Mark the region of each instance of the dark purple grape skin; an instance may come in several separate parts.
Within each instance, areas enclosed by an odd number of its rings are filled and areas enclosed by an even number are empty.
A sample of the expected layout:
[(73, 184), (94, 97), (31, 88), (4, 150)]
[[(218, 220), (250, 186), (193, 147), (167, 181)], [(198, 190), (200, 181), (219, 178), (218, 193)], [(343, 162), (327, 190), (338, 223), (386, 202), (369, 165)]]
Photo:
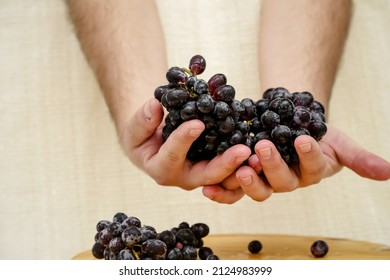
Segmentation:
[(208, 256), (212, 255), (214, 254), (213, 250), (209, 247), (201, 247), (198, 251), (198, 253), (199, 259), (204, 260), (206, 260)]
[(208, 260), (220, 260), (219, 256), (215, 255), (216, 254), (212, 254), (210, 255), (205, 259)]
[(196, 238), (203, 238), (207, 236), (209, 234), (210, 230), (208, 225), (204, 223), (194, 223), (190, 228), (194, 234)]
[(138, 227), (134, 226), (130, 226), (123, 231), (121, 236), (123, 241), (124, 241), (125, 245), (131, 247), (141, 241), (142, 233)]
[(235, 89), (230, 85), (225, 85), (218, 87), (214, 92), (214, 99), (218, 101), (223, 101), (227, 103), (231, 103), (234, 100), (235, 96)]
[(182, 253), (183, 260), (196, 260), (198, 256), (196, 248), (193, 246), (185, 245), (181, 251)]
[(294, 92), (293, 95), (292, 99), (295, 106), (302, 106), (307, 107), (309, 108), (314, 100), (314, 99), (313, 95), (309, 92)]
[(174, 233), (170, 230), (164, 230), (158, 234), (156, 238), (162, 241), (166, 244), (168, 249), (169, 249), (173, 248), (176, 244), (176, 237)]
[(188, 78), (188, 76), (182, 69), (182, 68), (174, 66), (169, 69), (166, 74), (166, 78), (170, 83), (175, 84), (183, 83), (185, 84)]
[(249, 252), (254, 253), (252, 254), (256, 254), (259, 253), (262, 249), (262, 243), (258, 240), (251, 240), (253, 241), (249, 242), (248, 247)]
[(213, 112), (213, 115), (218, 119), (222, 119), (227, 117), (231, 112), (231, 110), (229, 106), (226, 102), (222, 101), (216, 101)]
[(267, 111), (269, 107), (269, 103), (270, 103), (268, 99), (262, 99), (258, 100), (255, 104), (257, 115), (257, 116), (261, 116), (265, 111)]
[(92, 249), (92, 253), (95, 258), (99, 259), (103, 259), (104, 257), (104, 251), (106, 247), (102, 244), (98, 242), (97, 242), (93, 245)]
[(186, 103), (185, 103), (180, 112), (181, 119), (184, 121), (192, 120), (193, 119), (197, 119), (199, 114), (199, 111), (196, 105), (196, 101), (190, 101)]
[(206, 67), (206, 61), (203, 56), (199, 55), (194, 55), (190, 60), (189, 64), (189, 68), (193, 75), (198, 75), (204, 72), (204, 71)]
[(299, 107), (295, 107), (292, 121), (291, 126), (298, 128), (305, 128), (310, 124), (311, 118), (311, 113), (307, 108), (302, 106), (297, 106)]
[(286, 98), (282, 98), (278, 103), (278, 107), (277, 105), (276, 111), (279, 115), (282, 122), (290, 122), (294, 115), (294, 105), (292, 101), (290, 99)]
[(327, 127), (325, 123), (323, 122), (311, 122), (307, 128), (310, 134), (316, 141), (320, 141), (327, 131)]
[(261, 121), (263, 125), (264, 128), (268, 129), (272, 129), (277, 126), (280, 122), (280, 116), (276, 113), (272, 111), (268, 110), (261, 116)]
[(204, 95), (209, 93), (208, 84), (203, 80), (199, 79), (194, 83), (193, 90), (197, 95)]
[(108, 228), (108, 227), (111, 223), (110, 221), (106, 220), (102, 220), (97, 223), (96, 228), (97, 232), (99, 232), (106, 228)]
[(162, 96), (171, 89), (170, 88), (170, 87), (166, 85), (162, 85), (164, 86), (159, 86), (155, 89), (154, 93), (154, 97), (161, 102)]
[(173, 248), (169, 249), (166, 255), (166, 260), (182, 260), (183, 258), (182, 251), (178, 248), (174, 247), (176, 248)]
[(120, 251), (118, 255), (118, 259), (121, 260), (136, 260), (136, 257), (135, 257), (130, 249), (124, 249)]
[(113, 237), (110, 233), (108, 229), (109, 228), (106, 228), (104, 229), (99, 232), (98, 241), (99, 242), (105, 246), (108, 246), (109, 243)]
[(116, 213), (113, 217), (113, 222), (116, 222), (121, 223), (128, 217), (125, 213), (121, 212)]
[(165, 257), (167, 251), (167, 247), (165, 243), (162, 241), (158, 239), (149, 239), (144, 242), (143, 242), (141, 246), (143, 254), (157, 260), (162, 259)]
[(289, 127), (285, 125), (278, 125), (273, 129), (271, 133), (271, 137), (274, 143), (281, 145), (283, 145), (287, 143), (291, 140), (292, 133)]
[(184, 89), (180, 88), (176, 88), (178, 89), (172, 89), (167, 92), (164, 96), (166, 99), (166, 100), (168, 107), (180, 107), (187, 103), (190, 99), (190, 95), (189, 92)]
[(318, 240), (314, 242), (311, 247), (310, 250), (313, 256), (317, 258), (321, 258), (326, 256), (329, 250), (329, 246), (328, 245), (325, 241), (322, 240)]
[(212, 97), (213, 95), (214, 97), (214, 91), (219, 87), (227, 84), (227, 79), (225, 75), (220, 73), (218, 73), (214, 75), (208, 80), (209, 91)]
[(234, 131), (235, 125), (234, 119), (230, 116), (228, 116), (224, 119), (222, 119), (217, 122), (218, 124), (218, 132), (221, 134), (226, 135), (231, 133)]
[(130, 216), (126, 218), (122, 223), (122, 224), (126, 226), (130, 226), (141, 227), (141, 222), (139, 218), (132, 216)]
[(200, 112), (206, 114), (212, 112), (214, 109), (215, 102), (213, 98), (209, 95), (208, 94), (204, 94), (200, 96), (196, 102), (197, 107)]
[(116, 237), (112, 239), (111, 240), (108, 246), (108, 247), (112, 253), (117, 254), (123, 249), (125, 248), (125, 244), (122, 239), (121, 237)]

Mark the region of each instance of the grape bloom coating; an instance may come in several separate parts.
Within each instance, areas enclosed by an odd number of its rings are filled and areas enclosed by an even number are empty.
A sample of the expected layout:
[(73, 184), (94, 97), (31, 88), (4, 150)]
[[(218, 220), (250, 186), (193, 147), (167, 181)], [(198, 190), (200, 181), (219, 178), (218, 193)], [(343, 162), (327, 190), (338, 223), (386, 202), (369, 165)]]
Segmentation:
[(272, 141), (286, 163), (291, 166), (300, 162), (294, 146), (294, 140), (301, 135), (309, 135), (319, 142), (328, 130), (325, 121), (325, 110), (323, 105), (314, 99), (313, 95), (307, 91), (290, 93), (285, 87), (279, 87), (267, 89), (259, 100), (255, 101), (249, 98), (245, 98), (240, 101), (235, 99), (236, 92), (233, 86), (228, 84), (226, 76), (221, 73), (215, 74), (207, 81), (197, 77), (206, 69), (206, 60), (200, 55), (195, 55), (190, 60), (188, 68), (174, 66), (167, 70), (166, 77), (168, 83), (157, 87), (154, 92), (154, 97), (159, 100), (168, 113), (165, 118), (165, 124), (162, 135), (164, 142), (181, 123), (194, 119), (201, 120), (205, 125), (205, 129), (198, 139), (194, 141), (187, 155), (188, 159), (193, 162), (211, 159), (227, 150), (231, 146), (241, 144), (248, 146), (254, 154), (254, 147), (257, 142), (264, 139)]

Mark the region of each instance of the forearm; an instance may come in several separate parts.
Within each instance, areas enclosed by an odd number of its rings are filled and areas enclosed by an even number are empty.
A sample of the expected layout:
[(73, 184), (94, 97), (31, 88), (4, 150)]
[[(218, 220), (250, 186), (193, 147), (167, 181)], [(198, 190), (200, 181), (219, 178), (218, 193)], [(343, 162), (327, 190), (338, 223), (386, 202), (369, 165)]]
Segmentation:
[(259, 50), (259, 65), (262, 90), (272, 87), (284, 86), (291, 91), (311, 91), (317, 99), (327, 107), (347, 34), (351, 15), (351, 0), (345, 0), (293, 0), (264, 0), (262, 5)]
[(154, 1), (136, 0), (127, 1), (93, 0), (69, 0), (68, 4), (73, 22), (82, 48), (96, 76), (119, 133), (123, 134), (121, 130), (125, 127), (134, 111), (146, 100), (153, 96), (153, 92), (156, 86), (163, 83), (167, 67), (165, 46), (163, 34), (156, 6)]

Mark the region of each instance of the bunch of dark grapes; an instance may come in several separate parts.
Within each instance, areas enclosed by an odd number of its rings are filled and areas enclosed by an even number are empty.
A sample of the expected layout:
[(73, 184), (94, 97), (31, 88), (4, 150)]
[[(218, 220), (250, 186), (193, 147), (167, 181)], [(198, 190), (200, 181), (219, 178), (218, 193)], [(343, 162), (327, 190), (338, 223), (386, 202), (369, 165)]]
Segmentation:
[(157, 232), (154, 227), (147, 225), (142, 225), (139, 218), (132, 216), (128, 216), (124, 213), (118, 211), (114, 216), (112, 221), (106, 220), (102, 220), (97, 223), (96, 228), (95, 242), (92, 248), (92, 253), (95, 258), (109, 260), (194, 260), (198, 259), (209, 260), (215, 260), (220, 258), (209, 247), (203, 246), (203, 238), (209, 234), (209, 226), (203, 223), (196, 223), (190, 226), (187, 222), (183, 222), (169, 230)]
[(262, 98), (256, 101), (249, 98), (238, 100), (234, 99), (236, 92), (233, 86), (228, 85), (226, 75), (219, 73), (215, 74), (207, 81), (197, 77), (206, 69), (206, 60), (200, 55), (194, 55), (189, 62), (189, 68), (171, 67), (166, 74), (168, 84), (160, 86), (155, 89), (154, 95), (168, 111), (163, 129), (163, 141), (182, 123), (193, 119), (201, 120), (205, 125), (206, 129), (191, 147), (187, 155), (188, 159), (194, 162), (209, 160), (222, 153), (230, 147), (237, 144), (245, 144), (254, 152), (254, 147), (257, 142), (264, 139), (272, 141), (287, 164), (292, 165), (299, 162), (297, 154), (293, 144), (295, 139), (301, 135), (309, 135), (318, 141), (323, 137), (327, 130), (325, 122), (325, 111), (323, 105), (314, 99), (313, 95), (309, 92), (297, 92), (291, 93), (284, 87), (270, 88), (264, 92)]

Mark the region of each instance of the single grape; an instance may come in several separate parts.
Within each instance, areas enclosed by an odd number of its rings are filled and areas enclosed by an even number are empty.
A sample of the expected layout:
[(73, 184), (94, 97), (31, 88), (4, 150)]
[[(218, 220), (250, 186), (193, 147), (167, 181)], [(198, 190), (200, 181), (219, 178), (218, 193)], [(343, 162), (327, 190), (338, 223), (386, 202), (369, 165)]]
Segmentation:
[(104, 251), (106, 247), (102, 244), (98, 242), (97, 242), (93, 245), (92, 249), (92, 253), (95, 258), (99, 259), (103, 259), (104, 257)]
[(104, 228), (106, 229), (101, 230), (99, 233), (98, 241), (105, 246), (108, 246), (109, 243), (113, 237), (108, 230), (108, 228)]
[(167, 247), (165, 243), (162, 241), (158, 239), (149, 239), (144, 242), (143, 242), (141, 247), (142, 249), (143, 254), (157, 260), (162, 259), (165, 257), (167, 251)]
[(262, 249), (262, 245), (260, 241), (258, 240), (252, 240), (248, 245), (248, 249), (251, 253), (255, 254), (259, 253)]
[(182, 260), (183, 258), (182, 251), (179, 249), (175, 247), (176, 248), (173, 248), (169, 249), (166, 255), (166, 260)]
[(230, 104), (231, 109), (232, 113), (232, 114), (237, 121), (240, 121), (241, 117), (245, 114), (245, 107), (243, 103), (242, 105), (242, 102), (238, 100), (234, 99)]
[(323, 122), (316, 122), (314, 121), (309, 124), (308, 128), (307, 128), (310, 134), (316, 141), (320, 141), (327, 131), (327, 127), (325, 123)]
[(181, 119), (184, 121), (186, 121), (194, 119), (198, 119), (199, 111), (196, 105), (196, 101), (190, 101), (186, 103), (185, 103), (180, 112)]
[(318, 112), (324, 114), (325, 114), (325, 109), (323, 105), (319, 102), (315, 100), (314, 100), (310, 106), (310, 111), (314, 112)]
[(191, 229), (189, 228), (182, 228), (175, 234), (176, 238), (176, 241), (181, 243), (184, 245), (194, 245), (196, 241), (194, 240), (196, 239), (195, 235)]
[(274, 142), (275, 143), (281, 145), (286, 144), (289, 140), (290, 142), (292, 134), (289, 127), (285, 125), (278, 125), (272, 130), (271, 135), (271, 137)]
[(314, 100), (314, 99), (313, 95), (309, 92), (303, 91), (305, 92), (297, 92), (293, 93), (293, 95), (292, 99), (295, 106), (303, 106), (309, 108)]
[(277, 126), (280, 122), (280, 116), (276, 113), (270, 110), (267, 110), (261, 117), (261, 121), (264, 128), (268, 129), (272, 129)]
[(198, 95), (202, 95), (207, 94), (209, 93), (208, 86), (207, 82), (201, 79), (198, 79), (194, 84), (193, 91)]
[(226, 141), (221, 141), (221, 142), (217, 147), (216, 152), (217, 154), (221, 154), (225, 151), (230, 147), (229, 143)]
[(222, 101), (217, 101), (215, 104), (213, 112), (213, 114), (216, 118), (221, 119), (226, 118), (231, 112), (229, 105), (226, 102)]
[(109, 225), (108, 229), (109, 233), (114, 237), (116, 237), (121, 236), (121, 235), (123, 231), (126, 227), (121, 223), (117, 222), (113, 222)]
[(186, 245), (181, 249), (183, 260), (196, 260), (197, 258), (198, 257), (196, 248), (192, 246)]
[(170, 90), (169, 86), (165, 85), (161, 86), (159, 86), (155, 89), (154, 93), (154, 97), (161, 102), (162, 98), (162, 96)]
[(278, 98), (291, 98), (292, 96), (288, 90), (286, 88), (282, 87), (276, 87), (278, 88), (274, 88), (272, 92), (271, 100)]
[(262, 96), (264, 100), (265, 99), (270, 101), (272, 98), (273, 93), (274, 89), (275, 88), (268, 88), (268, 89), (264, 91)]
[(141, 222), (139, 218), (132, 216), (130, 216), (126, 218), (122, 223), (122, 224), (126, 226), (130, 226), (141, 227)]
[(264, 112), (268, 110), (270, 101), (267, 99), (261, 99), (256, 102), (255, 103), (256, 111), (258, 116), (261, 116)]
[(204, 260), (206, 260), (209, 255), (213, 255), (213, 250), (209, 247), (201, 247), (198, 251), (198, 253), (199, 259)]
[(186, 82), (186, 85), (188, 89), (193, 90), (194, 88), (194, 86), (197, 80), (197, 77), (195, 76), (192, 76), (188, 77), (188, 78)]
[(169, 82), (173, 84), (186, 83), (188, 76), (182, 69), (182, 68), (174, 66), (169, 69), (166, 74), (166, 78)]
[(142, 233), (138, 227), (134, 226), (129, 226), (129, 227), (125, 229), (122, 233), (121, 237), (124, 242), (126, 246), (131, 247), (136, 244), (140, 242), (142, 235)]
[(321, 240), (316, 240), (312, 245), (310, 249), (313, 256), (317, 258), (321, 258), (325, 256), (328, 252), (329, 251), (329, 247), (327, 243), (325, 241)]
[(206, 61), (203, 56), (199, 55), (195, 55), (190, 59), (189, 66), (190, 71), (195, 75), (199, 75), (199, 74), (203, 73), (206, 67)]
[(293, 118), (291, 124), (291, 126), (298, 128), (305, 128), (310, 124), (311, 118), (311, 114), (309, 110), (305, 107), (301, 106), (297, 106), (296, 108), (295, 106)]
[(206, 94), (202, 94), (198, 99), (196, 102), (197, 107), (200, 112), (206, 114), (212, 112), (214, 109), (215, 102), (214, 100), (210, 95)]
[(164, 230), (158, 234), (156, 238), (162, 241), (166, 244), (168, 249), (173, 248), (176, 244), (176, 237), (174, 233), (170, 230)]
[(229, 143), (232, 145), (240, 144), (244, 142), (245, 141), (245, 137), (243, 135), (241, 131), (237, 130), (234, 130), (230, 138)]
[(122, 239), (121, 237), (114, 237), (109, 243), (108, 247), (112, 253), (117, 254), (123, 249), (125, 248), (125, 244)]
[(277, 105), (276, 111), (279, 115), (282, 122), (288, 123), (292, 118), (294, 115), (294, 105), (292, 101), (290, 99), (286, 98), (282, 98), (278, 103), (278, 107)]
[(199, 238), (203, 238), (207, 236), (209, 234), (210, 230), (208, 225), (204, 223), (196, 223), (191, 226), (192, 233), (193, 232), (195, 236), (195, 237)]
[(219, 87), (227, 84), (227, 79), (225, 75), (220, 73), (213, 75), (208, 81), (208, 85), (210, 94), (213, 96), (214, 96), (214, 91)]
[(141, 240), (139, 242), (141, 243), (147, 240), (148, 239), (152, 239), (156, 238), (157, 234), (157, 233), (154, 227), (146, 225), (145, 225), (140, 228), (139, 228), (141, 232), (142, 236), (141, 235)]
[(116, 213), (113, 217), (113, 222), (116, 222), (121, 223), (128, 217), (125, 213), (121, 212)]
[(228, 116), (224, 119), (220, 120), (219, 119), (217, 123), (219, 128), (218, 131), (221, 135), (222, 134), (226, 135), (231, 133), (234, 131), (235, 125), (234, 119), (230, 116)]
[(240, 121), (236, 122), (235, 128), (240, 131), (241, 131), (242, 134), (245, 135), (250, 131), (250, 124), (249, 126), (248, 122), (244, 121)]
[(98, 232), (99, 232), (108, 227), (111, 223), (110, 221), (106, 220), (102, 220), (98, 222), (96, 226), (97, 233)]
[(252, 99), (249, 98), (245, 98), (241, 101), (245, 108), (245, 112), (242, 117), (245, 120), (249, 120), (253, 119), (256, 115), (256, 108), (254, 103)]
[(186, 102), (190, 100), (190, 95), (188, 91), (182, 88), (178, 88), (176, 89), (172, 89), (167, 92), (165, 96), (168, 107), (180, 107), (187, 103)]
[(136, 260), (136, 257), (135, 257), (130, 249), (124, 249), (120, 251), (118, 255), (118, 259), (121, 260)]
[(214, 91), (214, 96), (213, 94), (214, 99), (219, 101), (223, 101), (227, 103), (231, 103), (234, 99), (235, 95), (235, 89), (230, 85), (223, 85), (219, 87)]

